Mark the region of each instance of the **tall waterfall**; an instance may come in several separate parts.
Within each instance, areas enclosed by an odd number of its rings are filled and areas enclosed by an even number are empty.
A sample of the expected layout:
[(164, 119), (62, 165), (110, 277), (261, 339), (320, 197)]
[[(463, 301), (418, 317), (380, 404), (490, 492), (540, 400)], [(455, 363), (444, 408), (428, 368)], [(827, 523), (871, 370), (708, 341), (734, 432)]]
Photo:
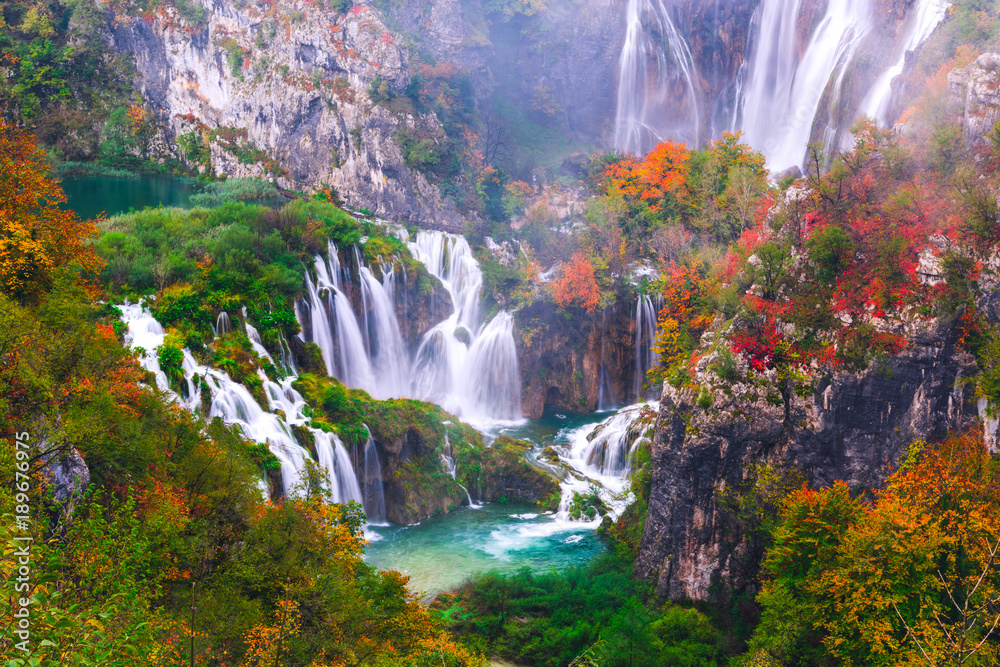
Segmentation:
[(688, 44), (675, 27), (663, 0), (627, 0), (625, 41), (619, 58), (617, 108), (613, 143), (618, 149), (631, 154), (643, 154), (665, 137), (697, 144), (700, 133), (700, 115), (695, 84), (694, 62)]
[(907, 52), (917, 48), (944, 19), (950, 4), (947, 0), (918, 0), (908, 20), (908, 27), (905, 38), (896, 49), (896, 59), (893, 65), (883, 72), (873, 85), (861, 104), (863, 113), (875, 119), (883, 126), (887, 126), (893, 121), (888, 116), (892, 90), (891, 85), (893, 79), (902, 73)]
[(820, 101), (828, 87), (833, 86), (832, 100), (839, 100), (839, 88), (861, 40), (871, 30), (872, 6), (869, 0), (846, 0), (828, 3), (825, 15), (813, 30), (800, 58), (797, 28), (802, 0), (763, 0), (759, 9), (759, 29), (754, 50), (749, 60), (750, 68), (742, 105), (743, 125), (747, 143), (765, 152), (770, 170), (777, 171), (803, 164)]
[(350, 386), (364, 389), (377, 398), (408, 397), (435, 402), (467, 420), (520, 420), (520, 378), (511, 316), (503, 311), (483, 326), (480, 306), (482, 273), (465, 238), (441, 232), (420, 231), (409, 247), (413, 256), (425, 265), (429, 273), (439, 279), (452, 298), (453, 313), (425, 333), (412, 357), (405, 344), (395, 310), (396, 275), (389, 263), (381, 266), (382, 280), (378, 280), (370, 267), (364, 265), (355, 247), (353, 255), (358, 268), (360, 308), (356, 313), (347, 295), (348, 274), (341, 268), (338, 249), (330, 244), (327, 258), (315, 257), (316, 283), (306, 276), (307, 299), (297, 303), (296, 314), (303, 328), (302, 338), (319, 346), (328, 372)]
[[(759, 0), (751, 18), (742, 63), (731, 52), (702, 63), (703, 54), (712, 52), (699, 47), (699, 60), (693, 58), (687, 39), (704, 41), (707, 21), (718, 20), (718, 13), (692, 12), (699, 22), (689, 27), (679, 23), (673, 0), (628, 0), (625, 13), (625, 36), (619, 60), (617, 106), (612, 141), (617, 149), (631, 153), (646, 153), (658, 140), (671, 139), (697, 144), (724, 129), (744, 132), (746, 142), (764, 153), (772, 172), (803, 165), (810, 140), (821, 139), (828, 151), (842, 148), (844, 132), (855, 117), (866, 113), (885, 125), (890, 124), (889, 111), (893, 79), (902, 72), (906, 55), (925, 41), (947, 14), (948, 0), (912, 0), (903, 17), (875, 17), (876, 5), (869, 0), (830, 0), (822, 5), (811, 0)], [(716, 78), (719, 60), (740, 64), (737, 70)], [(731, 48), (732, 40), (715, 40), (715, 48)], [(891, 35), (874, 32), (884, 21)], [(698, 36), (683, 34), (688, 30), (697, 31)], [(704, 137), (701, 124), (708, 123)]]

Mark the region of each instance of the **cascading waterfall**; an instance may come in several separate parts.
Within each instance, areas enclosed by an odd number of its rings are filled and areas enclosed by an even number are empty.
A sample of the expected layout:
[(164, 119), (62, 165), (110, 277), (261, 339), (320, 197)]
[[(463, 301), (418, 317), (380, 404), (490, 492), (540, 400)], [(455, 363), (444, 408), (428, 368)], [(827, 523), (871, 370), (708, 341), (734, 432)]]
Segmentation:
[(464, 413), (474, 418), (488, 418), (504, 420), (515, 420), (521, 418), (520, 376), (516, 348), (513, 337), (513, 317), (506, 311), (497, 314), (475, 339), (469, 351), (467, 367), (463, 370), (464, 380)]
[(415, 397), (435, 402), (467, 420), (516, 420), (521, 418), (520, 376), (513, 332), (513, 318), (509, 313), (500, 312), (484, 327), (480, 326), (480, 298), (482, 274), (467, 242), (463, 237), (444, 233), (421, 230), (409, 246), (412, 254), (426, 266), (429, 273), (439, 279), (452, 298), (453, 312), (448, 318), (428, 331), (420, 342), (413, 364), (412, 385)]
[(311, 341), (320, 348), (328, 374), (338, 378), (347, 385), (375, 392), (376, 384), (366, 345), (367, 330), (363, 333), (354, 314), (349, 300), (341, 288), (342, 271), (336, 247), (331, 242), (328, 246), (329, 266), (320, 255), (315, 258), (317, 281), (315, 287), (307, 272), (306, 279), (308, 301), (296, 303), (296, 314), (301, 324), (306, 321), (310, 323)]
[(649, 295), (640, 295), (637, 300), (635, 313), (634, 336), (635, 367), (633, 382), (633, 390), (636, 400), (643, 400), (643, 388), (646, 382), (646, 376), (649, 369), (655, 366), (658, 361), (658, 357), (652, 347), (655, 337), (655, 331), (657, 323), (656, 310)]
[(435, 402), (467, 420), (520, 419), (520, 380), (513, 334), (513, 320), (508, 313), (500, 313), (484, 327), (481, 323), (480, 300), (483, 275), (466, 240), (460, 236), (420, 230), (409, 249), (445, 287), (452, 297), (453, 313), (423, 336), (411, 361), (395, 311), (396, 274), (388, 261), (381, 264), (381, 282), (362, 261), (356, 246), (353, 251), (358, 270), (361, 313), (355, 313), (345, 293), (347, 278), (340, 265), (337, 247), (330, 244), (327, 261), (318, 255), (315, 259), (316, 283), (307, 274), (306, 287), (308, 298), (296, 304), (296, 314), (303, 326), (302, 338), (319, 346), (328, 372), (350, 386), (364, 389), (377, 398), (408, 397)]
[(847, 0), (829, 3), (825, 14), (811, 34), (805, 49), (800, 51), (798, 29), (802, 0), (763, 0), (759, 9), (759, 25), (742, 104), (742, 126), (749, 144), (764, 152), (771, 170), (780, 171), (803, 163), (821, 98), (830, 84), (834, 86), (833, 101), (838, 99), (837, 91), (861, 41), (871, 29), (872, 6), (869, 0)]
[(360, 266), (359, 270), (363, 302), (365, 306), (369, 356), (375, 381), (369, 390), (375, 398), (383, 399), (395, 396), (405, 396), (409, 394), (408, 359), (397, 319), (395, 314), (393, 301), (385, 287), (373, 275), (368, 267)]
[(889, 126), (893, 119), (888, 117), (892, 91), (891, 83), (903, 70), (907, 53), (915, 49), (928, 38), (933, 31), (944, 19), (951, 3), (946, 0), (917, 0), (916, 5), (911, 14), (905, 40), (898, 46), (895, 63), (881, 74), (869, 91), (861, 105), (863, 113), (873, 118), (883, 126)]
[[(831, 0), (823, 6), (810, 0), (760, 0), (751, 18), (744, 58), (730, 81), (721, 81), (714, 104), (702, 100), (700, 95), (711, 82), (716, 62), (696, 63), (685, 38), (670, 15), (670, 0), (628, 0), (625, 13), (625, 36), (619, 60), (616, 116), (612, 140), (617, 150), (642, 154), (663, 138), (697, 144), (723, 130), (744, 132), (746, 142), (764, 153), (772, 173), (803, 165), (810, 140), (822, 139), (828, 152), (843, 148), (851, 139), (838, 124), (865, 113), (888, 126), (893, 79), (902, 72), (907, 54), (924, 42), (947, 15), (948, 0), (915, 0), (907, 7), (897, 36), (875, 35), (876, 5), (869, 0)], [(868, 59), (879, 61), (877, 75), (866, 92), (850, 82), (849, 71), (865, 77), (873, 64)], [(718, 19), (718, 3), (713, 14), (709, 9), (692, 28), (699, 32), (699, 43), (704, 41), (706, 23)], [(701, 112), (707, 112), (707, 136), (700, 136)], [(727, 48), (716, 40), (715, 48)], [(863, 91), (860, 101), (852, 98)]]
[(587, 444), (581, 446), (578, 455), (590, 469), (597, 471), (603, 476), (623, 477), (631, 471), (631, 462), (629, 456), (646, 438), (639, 425), (638, 419), (645, 410), (658, 410), (658, 404), (654, 402), (642, 403), (624, 408), (601, 423), (586, 438)]
[(331, 496), (341, 502), (352, 500), (363, 503), (364, 498), (350, 459), (348, 452), (337, 435), (316, 430), (314, 434), (320, 466), (327, 471), (329, 479)]
[[(662, 0), (627, 0), (625, 40), (619, 60), (617, 108), (614, 137), (614, 146), (627, 153), (643, 154), (667, 136), (697, 145), (700, 137), (700, 114), (694, 82), (696, 75), (690, 48), (675, 26)], [(675, 105), (681, 99), (685, 110), (679, 123)]]
[[(185, 348), (182, 365), (184, 390), (179, 396), (170, 387), (168, 379), (160, 367), (156, 352), (165, 339), (163, 328), (144, 307), (133, 304), (126, 304), (121, 307), (123, 320), (128, 327), (127, 341), (130, 346), (144, 349), (140, 364), (155, 375), (158, 388), (174, 396), (176, 401), (190, 411), (201, 410), (204, 387), (210, 392), (208, 418), (220, 417), (227, 424), (237, 425), (248, 439), (265, 444), (281, 463), (282, 488), (286, 494), (294, 493), (301, 483), (308, 453), (295, 438), (291, 425), (306, 427), (309, 420), (303, 413), (306, 401), (291, 385), (295, 375), (287, 377), (280, 383), (272, 381), (260, 370), (259, 374), (269, 405), (265, 411), (244, 386), (233, 381), (225, 372), (199, 364)], [(355, 473), (345, 448), (336, 436), (308, 427), (316, 442), (320, 465), (327, 473), (331, 482), (330, 492), (335, 503), (353, 499), (360, 501), (362, 497)], [(261, 343), (255, 328), (244, 321), (247, 334), (258, 353), (264, 358), (272, 359)], [(268, 486), (262, 481), (262, 492), (266, 495)]]
[(386, 510), (381, 467), (377, 449), (371, 434), (366, 425), (368, 436), (364, 449), (364, 474), (363, 503), (366, 515), (370, 524), (381, 524), (386, 522)]

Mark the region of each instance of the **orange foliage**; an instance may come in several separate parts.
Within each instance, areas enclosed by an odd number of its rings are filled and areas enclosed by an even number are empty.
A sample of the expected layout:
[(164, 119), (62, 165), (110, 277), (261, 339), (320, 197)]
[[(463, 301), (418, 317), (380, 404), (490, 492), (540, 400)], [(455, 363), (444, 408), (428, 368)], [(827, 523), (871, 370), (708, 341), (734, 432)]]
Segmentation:
[(640, 161), (630, 157), (623, 159), (608, 166), (605, 172), (609, 192), (622, 194), (629, 201), (646, 203), (654, 212), (663, 209), (664, 200), (671, 196), (675, 196), (684, 187), (689, 166), (688, 160), (691, 154), (684, 144), (667, 141), (659, 144)]
[(74, 213), (59, 208), (67, 200), (57, 181), (50, 177), (44, 155), (31, 135), (12, 127), (0, 118), (0, 289), (18, 299), (30, 297), (49, 284), (55, 269), (75, 262), (86, 271), (92, 272), (100, 269), (100, 262), (89, 243), (97, 231), (94, 223), (79, 220)]
[(580, 306), (590, 313), (595, 311), (600, 299), (600, 292), (596, 281), (593, 267), (582, 253), (576, 253), (568, 264), (563, 266), (560, 275), (555, 281), (553, 294), (556, 302), (560, 309), (564, 309), (572, 305)]

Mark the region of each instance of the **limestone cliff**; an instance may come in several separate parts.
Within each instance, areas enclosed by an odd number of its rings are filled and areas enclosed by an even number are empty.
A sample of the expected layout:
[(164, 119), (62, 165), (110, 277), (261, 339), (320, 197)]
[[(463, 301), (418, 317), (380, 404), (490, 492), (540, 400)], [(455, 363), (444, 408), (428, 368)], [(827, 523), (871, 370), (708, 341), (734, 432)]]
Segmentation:
[(949, 101), (951, 110), (958, 115), (967, 143), (971, 146), (985, 143), (987, 134), (993, 131), (995, 125), (1000, 119), (1000, 53), (986, 53), (981, 55), (966, 67), (953, 70), (947, 76), (950, 97)]
[(137, 86), (163, 126), (162, 144), (191, 165), (227, 176), (275, 176), (279, 185), (298, 191), (332, 187), (347, 203), (396, 220), (461, 230), (463, 221), (456, 210), (422, 174), (407, 167), (395, 137), (401, 126), (420, 127), (444, 136), (434, 115), (397, 114), (371, 102), (367, 90), (377, 78), (399, 94), (410, 84), (406, 52), (398, 35), (388, 31), (375, 10), (359, 5), (342, 14), (321, 4), (233, 3), (222, 0), (193, 0), (191, 6), (203, 12), (203, 19), (188, 18), (167, 4), (141, 18), (123, 14), (110, 15), (108, 38), (117, 50), (131, 54), (138, 71)]
[(708, 409), (705, 400), (665, 387), (652, 448), (652, 492), (636, 569), (638, 575), (655, 581), (659, 594), (674, 599), (707, 599), (716, 581), (740, 591), (748, 585), (745, 569), (737, 566), (744, 545), (737, 525), (719, 504), (720, 490), (743, 482), (752, 462), (768, 462), (801, 470), (814, 485), (826, 485), (843, 478), (855, 490), (881, 486), (913, 440), (943, 438), (949, 429), (966, 427), (977, 417), (972, 388), (958, 381), (976, 371), (974, 359), (958, 347), (951, 325), (937, 321), (909, 335), (910, 347), (900, 355), (875, 364), (861, 374), (838, 373), (822, 381), (808, 397), (792, 397), (787, 414), (773, 387), (711, 380), (711, 370), (702, 379), (715, 386)]

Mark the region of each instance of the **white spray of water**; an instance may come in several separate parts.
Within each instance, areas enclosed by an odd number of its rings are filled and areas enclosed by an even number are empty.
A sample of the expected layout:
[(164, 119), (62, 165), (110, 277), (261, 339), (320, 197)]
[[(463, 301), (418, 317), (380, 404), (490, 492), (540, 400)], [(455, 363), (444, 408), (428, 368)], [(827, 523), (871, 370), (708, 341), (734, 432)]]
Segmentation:
[[(861, 41), (871, 29), (871, 3), (867, 0), (844, 0), (829, 3), (825, 14), (811, 34), (800, 58), (797, 26), (803, 0), (763, 0), (759, 12), (759, 30), (754, 51), (750, 58), (750, 68), (742, 108), (743, 125), (747, 143), (764, 152), (771, 170), (778, 171), (803, 163), (821, 98), (829, 86), (839, 87)], [(840, 98), (835, 89), (832, 99)]]

